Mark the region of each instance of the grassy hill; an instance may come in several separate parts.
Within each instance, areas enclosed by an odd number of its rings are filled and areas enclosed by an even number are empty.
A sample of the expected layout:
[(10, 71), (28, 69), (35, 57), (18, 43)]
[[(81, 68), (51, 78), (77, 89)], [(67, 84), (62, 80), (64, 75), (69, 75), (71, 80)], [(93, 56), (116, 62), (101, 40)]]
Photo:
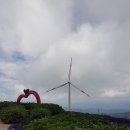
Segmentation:
[(33, 121), (27, 125), (23, 127), (24, 129), (25, 130), (130, 130), (130, 128), (128, 126), (130, 125), (129, 123), (130, 121), (122, 119), (107, 117), (109, 116), (102, 116), (89, 114), (75, 113), (71, 112), (73, 113), (66, 113), (60, 114), (53, 116), (48, 117), (41, 119), (40, 119)]
[[(15, 103), (5, 102), (0, 102), (0, 118), (3, 122), (8, 123), (13, 123), (17, 124), (17, 128), (20, 127), (24, 130), (130, 130), (130, 120), (127, 119), (115, 118), (103, 115), (89, 114), (85, 114), (77, 112), (67, 112), (62, 109), (59, 105), (53, 104), (42, 104), (38, 105), (34, 103), (29, 103), (23, 104), (20, 106), (15, 105)], [(14, 128), (13, 124), (12, 127), (13, 128)], [(18, 130), (20, 129), (15, 129)]]

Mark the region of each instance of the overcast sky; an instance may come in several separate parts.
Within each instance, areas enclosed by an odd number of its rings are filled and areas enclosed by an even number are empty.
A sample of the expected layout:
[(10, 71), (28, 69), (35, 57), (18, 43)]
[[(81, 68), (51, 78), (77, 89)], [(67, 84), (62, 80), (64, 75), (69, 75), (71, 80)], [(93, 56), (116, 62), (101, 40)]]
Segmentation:
[[(73, 58), (72, 73), (71, 79), (72, 83), (85, 91), (91, 96), (90, 98), (78, 91), (72, 88), (72, 107), (84, 109), (93, 107), (98, 108), (117, 108), (130, 109), (130, 0), (19, 0), (0, 0), (0, 100), (16, 101), (18, 96), (23, 93), (23, 90), (28, 88), (36, 91), (40, 94), (42, 102), (55, 103), (67, 107), (68, 101), (68, 90), (67, 86), (45, 94), (45, 91), (68, 81), (68, 71), (71, 57)], [(31, 95), (28, 100), (23, 99), (22, 101), (31, 101), (35, 102), (35, 98)]]

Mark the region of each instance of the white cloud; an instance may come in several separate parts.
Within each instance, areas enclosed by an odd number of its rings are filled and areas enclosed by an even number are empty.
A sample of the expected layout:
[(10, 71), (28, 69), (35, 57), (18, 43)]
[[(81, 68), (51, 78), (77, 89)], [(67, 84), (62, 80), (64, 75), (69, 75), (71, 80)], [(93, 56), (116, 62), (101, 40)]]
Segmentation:
[(116, 90), (112, 89), (107, 89), (109, 90), (104, 90), (103, 94), (101, 95), (104, 97), (121, 97), (126, 95), (126, 93), (127, 92), (118, 90), (114, 89)]

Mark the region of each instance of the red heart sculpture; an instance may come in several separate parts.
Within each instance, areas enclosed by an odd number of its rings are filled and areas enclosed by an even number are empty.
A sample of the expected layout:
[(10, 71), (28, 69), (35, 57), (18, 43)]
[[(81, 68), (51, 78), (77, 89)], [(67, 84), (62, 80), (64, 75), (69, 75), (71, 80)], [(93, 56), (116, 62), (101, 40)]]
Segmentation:
[(32, 94), (34, 95), (37, 101), (37, 104), (40, 104), (41, 100), (40, 102), (40, 97), (38, 93), (36, 91), (30, 90), (26, 93), (25, 94), (21, 94), (17, 99), (17, 100), (16, 104), (19, 105), (22, 98), (28, 98), (29, 95)]

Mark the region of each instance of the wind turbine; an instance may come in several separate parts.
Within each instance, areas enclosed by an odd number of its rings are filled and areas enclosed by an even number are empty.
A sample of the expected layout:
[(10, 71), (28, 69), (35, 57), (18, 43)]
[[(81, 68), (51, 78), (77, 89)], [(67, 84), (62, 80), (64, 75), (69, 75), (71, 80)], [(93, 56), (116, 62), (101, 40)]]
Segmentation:
[(68, 85), (68, 111), (71, 111), (71, 86), (77, 89), (83, 93), (84, 94), (88, 96), (89, 97), (91, 96), (84, 91), (79, 88), (73, 84), (71, 82), (71, 75), (72, 61), (72, 57), (71, 59), (70, 66), (68, 76), (68, 82), (65, 83), (51, 89), (46, 91), (45, 93), (47, 93), (56, 89), (57, 89), (66, 85)]

